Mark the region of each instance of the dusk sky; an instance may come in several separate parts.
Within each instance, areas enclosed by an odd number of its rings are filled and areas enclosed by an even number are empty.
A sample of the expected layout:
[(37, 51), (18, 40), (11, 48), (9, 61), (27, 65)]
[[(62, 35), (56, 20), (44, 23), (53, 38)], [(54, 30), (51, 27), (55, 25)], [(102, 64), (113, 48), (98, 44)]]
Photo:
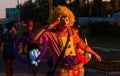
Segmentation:
[[(5, 18), (5, 8), (15, 8), (17, 4), (17, 0), (0, 0), (0, 18)], [(19, 0), (21, 4), (22, 3), (27, 0)], [(106, 1), (110, 1), (110, 0), (106, 0)], [(105, 1), (105, 0), (104, 0)]]
[[(17, 0), (0, 0), (0, 18), (5, 18), (5, 8), (15, 8), (17, 4)], [(19, 0), (21, 4), (22, 3), (27, 0)]]

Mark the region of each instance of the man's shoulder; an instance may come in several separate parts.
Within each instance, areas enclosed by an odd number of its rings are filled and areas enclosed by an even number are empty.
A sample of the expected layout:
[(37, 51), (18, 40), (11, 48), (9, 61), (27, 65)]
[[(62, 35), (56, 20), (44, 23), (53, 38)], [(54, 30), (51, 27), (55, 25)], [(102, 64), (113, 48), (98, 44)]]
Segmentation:
[(75, 28), (71, 28), (70, 30), (72, 34), (73, 35), (78, 33), (78, 30)]

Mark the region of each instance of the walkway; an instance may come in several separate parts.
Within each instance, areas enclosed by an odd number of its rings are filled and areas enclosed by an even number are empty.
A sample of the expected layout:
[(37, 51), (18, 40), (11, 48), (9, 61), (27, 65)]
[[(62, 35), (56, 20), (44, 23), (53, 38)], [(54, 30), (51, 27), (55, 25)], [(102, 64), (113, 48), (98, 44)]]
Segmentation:
[[(14, 68), (14, 75), (12, 76), (30, 76), (30, 75), (27, 69), (27, 65), (22, 63), (17, 60), (16, 60)], [(110, 74), (105, 73), (100, 71), (90, 69), (86, 69), (85, 74), (85, 76), (120, 76), (120, 73), (119, 72), (115, 74), (114, 73)], [(38, 75), (36, 76), (43, 76), (47, 75), (45, 74), (49, 69), (49, 67), (47, 65), (47, 60), (44, 59), (43, 61), (42, 59), (37, 68), (38, 70)], [(3, 61), (0, 57), (0, 63), (1, 61), (0, 66), (0, 76), (6, 76), (5, 73), (5, 69), (3, 63)]]
[[(15, 62), (14, 71), (14, 75), (12, 76), (30, 76), (29, 71), (28, 73), (27, 65), (22, 63), (16, 59)], [(120, 76), (120, 72), (111, 72), (107, 73), (102, 71), (90, 69), (88, 67), (85, 72), (85, 76)], [(46, 76), (46, 72), (50, 69), (49, 68), (47, 65), (47, 61), (48, 60), (45, 59), (41, 60), (41, 61), (38, 65), (37, 69), (38, 71), (38, 75), (36, 76)], [(3, 62), (1, 55), (1, 52), (0, 54), (0, 76), (7, 76), (5, 74), (5, 70)], [(101, 57), (109, 59), (110, 58), (105, 56), (110, 56), (111, 55), (113, 57), (110, 53), (109, 55), (107, 50), (107, 52), (99, 51), (99, 53), (103, 56)], [(96, 48), (95, 46), (94, 48)]]

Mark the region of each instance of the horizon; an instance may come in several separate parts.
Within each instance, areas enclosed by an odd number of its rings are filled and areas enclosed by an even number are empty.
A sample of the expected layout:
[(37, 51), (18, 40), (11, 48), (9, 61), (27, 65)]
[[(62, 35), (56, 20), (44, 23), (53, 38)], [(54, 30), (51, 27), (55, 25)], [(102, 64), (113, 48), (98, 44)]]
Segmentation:
[[(0, 0), (0, 8), (1, 6), (0, 11), (0, 18), (6, 18), (6, 8), (16, 8), (17, 2), (17, 0)], [(20, 2), (18, 3), (22, 3), (27, 0), (19, 0)]]

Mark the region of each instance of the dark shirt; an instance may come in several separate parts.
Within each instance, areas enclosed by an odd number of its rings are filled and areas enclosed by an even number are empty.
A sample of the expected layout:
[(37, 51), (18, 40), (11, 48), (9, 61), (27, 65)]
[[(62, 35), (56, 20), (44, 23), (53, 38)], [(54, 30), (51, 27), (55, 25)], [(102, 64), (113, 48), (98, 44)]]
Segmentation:
[[(30, 59), (29, 56), (29, 52), (33, 49), (38, 49), (38, 44), (34, 43), (31, 43), (27, 40), (23, 40), (23, 42), (22, 46), (24, 50), (25, 46), (27, 46), (27, 58)], [(23, 36), (27, 36), (31, 35), (32, 32), (25, 31), (23, 34)]]
[(16, 37), (16, 34), (15, 33), (11, 33), (7, 31), (7, 32), (2, 34), (2, 40), (4, 44), (3, 47), (3, 58), (14, 58), (15, 55), (14, 50), (14, 45)]
[(7, 32), (2, 35), (2, 39), (4, 44), (3, 47), (4, 51), (14, 51), (14, 45), (16, 34)]

